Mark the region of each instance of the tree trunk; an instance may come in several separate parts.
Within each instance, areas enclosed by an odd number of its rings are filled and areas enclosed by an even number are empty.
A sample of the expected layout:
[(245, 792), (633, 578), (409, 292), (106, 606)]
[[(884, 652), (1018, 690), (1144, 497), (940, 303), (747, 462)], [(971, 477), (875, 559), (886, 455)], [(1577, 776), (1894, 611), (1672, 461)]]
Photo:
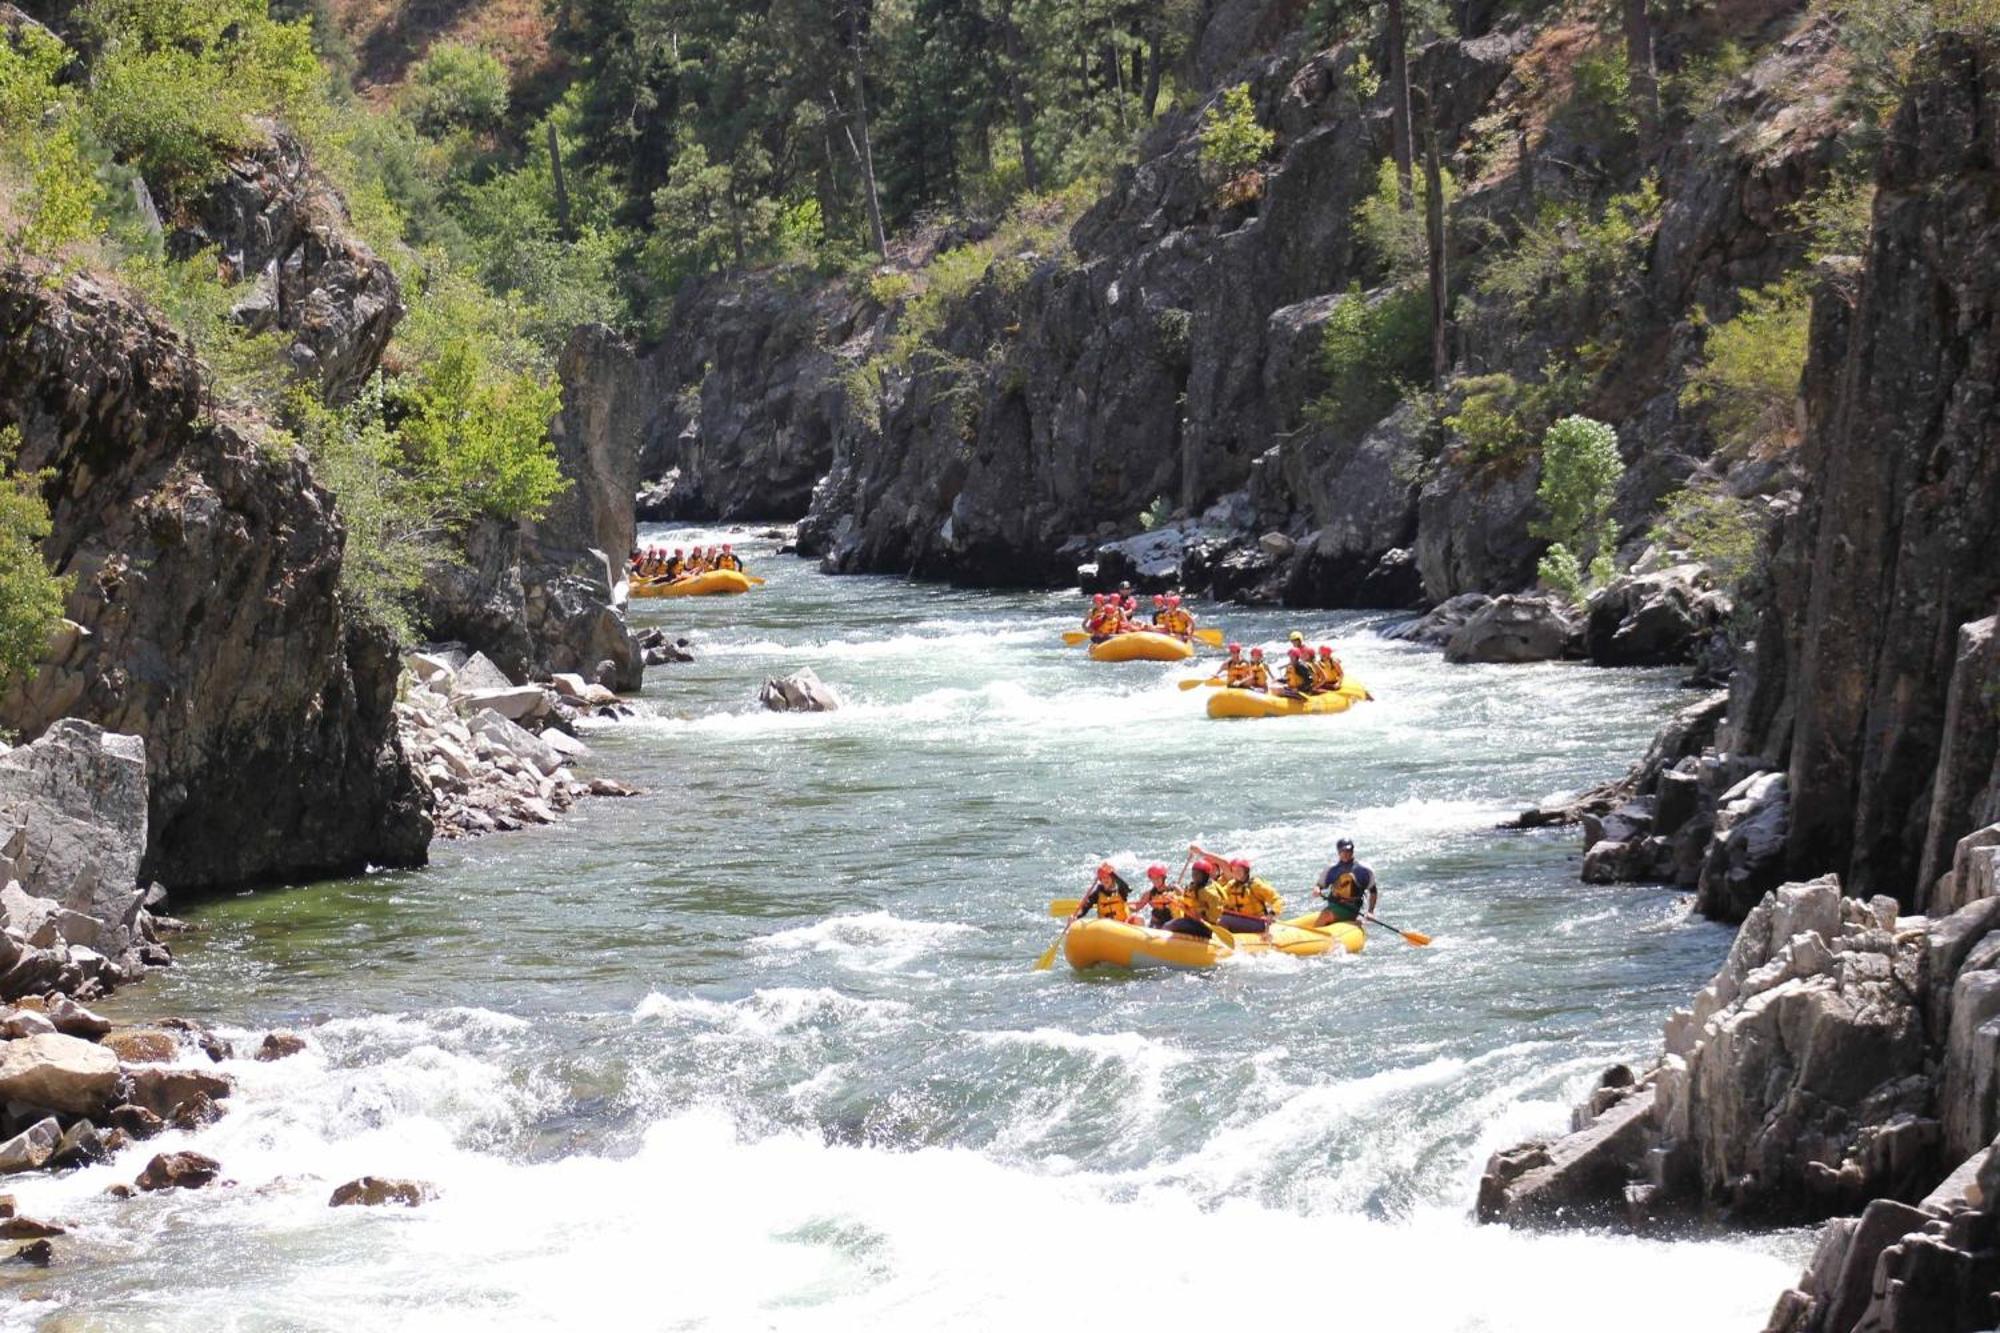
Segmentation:
[(1436, 127), (1433, 119), (1427, 115), (1425, 168), (1426, 182), (1425, 214), (1428, 261), (1432, 343), (1432, 388), (1435, 393), (1442, 389), (1450, 369), (1450, 355), (1447, 298), (1447, 263), (1442, 176)]
[(1021, 52), (1020, 34), (1012, 18), (1012, 11), (1010, 6), (1002, 10), (1001, 20), (1009, 72), (1008, 80), (1023, 166), (1025, 188), (1031, 193), (1039, 193), (1041, 180), (1033, 143), (1033, 117), (1023, 77), (1024, 61)]
[(1143, 98), (1144, 114), (1149, 121), (1157, 117), (1163, 70), (1163, 60), (1160, 35), (1157, 30), (1147, 34), (1147, 62)]
[(552, 173), (554, 200), (557, 218), (558, 236), (565, 241), (573, 240), (571, 211), (557, 129), (552, 117), (547, 126), (547, 144)]
[(887, 259), (886, 236), (881, 213), (875, 172), (872, 160), (872, 146), (869, 129), (861, 47), (857, 44), (852, 51), (853, 66), (852, 73), (855, 89), (855, 116), (859, 137), (859, 157), (862, 170), (866, 204), (873, 245), (880, 258)]
[(1413, 144), (1404, 7), (1403, 0), (1386, 0), (1390, 88), (1392, 101), (1392, 151), (1396, 166), (1399, 208), (1406, 213), (1414, 207), (1413, 180)]
[(1656, 151), (1661, 115), (1650, 19), (1646, 0), (1623, 0), (1629, 97), (1638, 127), (1642, 154), (1649, 158)]

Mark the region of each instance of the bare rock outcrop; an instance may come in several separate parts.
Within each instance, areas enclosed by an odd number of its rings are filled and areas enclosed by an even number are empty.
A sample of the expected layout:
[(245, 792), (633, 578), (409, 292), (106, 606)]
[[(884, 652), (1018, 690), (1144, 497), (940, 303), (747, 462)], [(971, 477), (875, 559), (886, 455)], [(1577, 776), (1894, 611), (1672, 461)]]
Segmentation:
[(292, 131), (273, 122), (259, 122), (260, 138), (243, 154), (226, 164), (219, 178), (191, 202), (188, 219), (169, 236), (169, 247), (178, 257), (213, 248), (238, 287), (234, 316), (253, 332), (279, 331), (292, 336), (287, 354), (295, 372), (335, 402), (351, 397), (375, 370), (404, 308), (391, 268), (354, 235), (344, 200), (312, 164)]
[(205, 410), (203, 372), (182, 340), (125, 296), (85, 277), (54, 283), (38, 268), (15, 266), (0, 269), (0, 421), (21, 427), (24, 443), (17, 467), (49, 470), (54, 530), (43, 549), (53, 567), (76, 578), (66, 613), (78, 626), (30, 683), (0, 700), (0, 722), (34, 738), (69, 715), (144, 739), (149, 787), (148, 844), (139, 875), (178, 889), (422, 862), (430, 831), (415, 784), (397, 744), (392, 717), (397, 662), (386, 639), (348, 622), (337, 597), (343, 534), (330, 496), (314, 482), (301, 455), (276, 452)]

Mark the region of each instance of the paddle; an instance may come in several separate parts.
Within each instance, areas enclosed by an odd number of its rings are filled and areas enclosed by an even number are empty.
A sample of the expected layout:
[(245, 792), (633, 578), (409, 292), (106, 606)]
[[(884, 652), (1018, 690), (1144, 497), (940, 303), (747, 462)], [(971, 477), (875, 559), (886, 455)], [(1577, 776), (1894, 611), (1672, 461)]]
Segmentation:
[(1087, 631), (1066, 631), (1062, 637), (1065, 644), (1078, 645), (1089, 641), (1092, 637)]
[(1204, 678), (1186, 678), (1178, 682), (1178, 688), (1183, 692), (1192, 690), (1199, 687), (1220, 687), (1225, 683), (1218, 677), (1206, 677)]
[(1228, 951), (1232, 953), (1237, 949), (1235, 935), (1218, 924), (1210, 923), (1209, 927), (1214, 937), (1222, 943)]
[(1039, 958), (1036, 963), (1033, 970), (1038, 971), (1045, 971), (1051, 968), (1055, 957), (1076, 917), (1072, 917), (1057, 938)]
[(1432, 937), (1420, 932), (1403, 930), (1370, 914), (1364, 914), (1363, 919), (1390, 930), (1403, 938), (1405, 942), (1417, 947), (1426, 947), (1432, 943)]
[(1212, 646), (1221, 646), (1224, 642), (1225, 637), (1221, 629), (1209, 628), (1198, 628), (1193, 631), (1193, 638)]
[(1059, 899), (1049, 902), (1049, 915), (1054, 918), (1065, 918), (1075, 915), (1081, 901), (1077, 899)]
[(767, 581), (764, 577), (744, 575), (746, 581), (753, 586), (764, 586)]

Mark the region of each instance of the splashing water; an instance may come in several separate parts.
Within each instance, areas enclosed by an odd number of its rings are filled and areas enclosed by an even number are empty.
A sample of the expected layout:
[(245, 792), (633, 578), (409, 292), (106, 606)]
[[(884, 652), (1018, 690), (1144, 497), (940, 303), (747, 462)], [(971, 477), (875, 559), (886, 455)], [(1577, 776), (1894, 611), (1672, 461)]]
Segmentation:
[[(224, 1121), (192, 1138), (171, 1134), (70, 1176), (10, 1182), (24, 1212), (71, 1223), (62, 1265), (13, 1279), (4, 1326), (373, 1328), (1002, 1329), (1109, 1321), (1173, 1328), (1211, 1321), (1420, 1330), (1595, 1330), (1612, 1304), (1635, 1330), (1755, 1327), (1811, 1242), (1799, 1233), (1674, 1242), (1475, 1227), (1468, 1217), (1479, 1168), (1493, 1148), (1565, 1126), (1569, 1105), (1604, 1065), (1654, 1048), (1661, 1017), (1713, 971), (1729, 939), (1663, 891), (1577, 884), (1570, 836), (1493, 831), (1519, 805), (1616, 774), (1678, 700), (1666, 675), (1573, 667), (1460, 668), (1371, 633), (1379, 617), (1227, 611), (1213, 617), (1246, 643), (1331, 638), (1379, 700), (1338, 716), (1221, 724), (1173, 684), (1188, 667), (1095, 664), (1060, 643), (1075, 597), (983, 594), (820, 575), (735, 534), (770, 586), (741, 598), (639, 604), (636, 619), (692, 635), (698, 661), (650, 672), (643, 719), (590, 732), (598, 767), (649, 789), (641, 800), (588, 803), (564, 826), (440, 848), (434, 868), (190, 905), (181, 966), (118, 998), (126, 1012), (175, 1011), (244, 1027), (301, 1026), (309, 1050), (279, 1063), (227, 1062), (240, 1084)], [(1381, 875), (1385, 916), (1438, 937), (1426, 951), (1381, 934), (1356, 958), (1246, 960), (1208, 974), (1078, 976), (1029, 968), (1057, 931), (1047, 901), (1078, 895), (1098, 859), (1179, 866), (1189, 839), (1250, 854), (1296, 908), (1342, 832)], [(221, 1159), (231, 1186), (120, 1202), (103, 1195), (155, 1152), (183, 1145)], [(753, 701), (762, 677), (810, 665), (849, 701), (832, 715), (767, 715)], [(441, 1192), (421, 1209), (329, 1209), (332, 1187), (364, 1173), (425, 1179)]]

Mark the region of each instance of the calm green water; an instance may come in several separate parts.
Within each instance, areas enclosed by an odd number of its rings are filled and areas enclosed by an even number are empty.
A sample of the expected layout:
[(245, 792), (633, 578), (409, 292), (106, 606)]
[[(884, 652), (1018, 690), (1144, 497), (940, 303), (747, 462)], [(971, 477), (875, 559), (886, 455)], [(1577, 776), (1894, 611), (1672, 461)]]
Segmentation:
[[(24, 1208), (77, 1223), (66, 1266), (11, 1281), (14, 1323), (69, 1328), (780, 1328), (999, 1328), (1134, 1318), (1167, 1328), (1231, 1316), (1271, 1327), (1596, 1330), (1610, 1302), (1635, 1329), (1754, 1328), (1797, 1268), (1800, 1236), (1671, 1243), (1474, 1228), (1467, 1218), (1480, 1165), (1494, 1147), (1558, 1126), (1599, 1067), (1656, 1048), (1660, 1019), (1713, 972), (1730, 938), (1663, 891), (1579, 885), (1571, 837), (1493, 832), (1521, 804), (1616, 773), (1679, 701), (1667, 675), (1570, 667), (1461, 668), (1372, 635), (1373, 617), (1230, 612), (1217, 621), (1248, 642), (1331, 636), (1379, 700), (1341, 717), (1210, 723), (1170, 666), (1092, 664), (1057, 638), (1077, 615), (1074, 596), (982, 594), (821, 575), (748, 543), (769, 586), (745, 598), (641, 603), (636, 618), (693, 635), (698, 662), (649, 672), (643, 719), (592, 732), (593, 769), (646, 787), (643, 799), (586, 803), (565, 825), (440, 848), (431, 869), (204, 903), (178, 969), (121, 998), (126, 1011), (191, 1013), (237, 1028), (304, 1027), (313, 1049), (281, 1064), (239, 1063), (234, 1113), (199, 1140), (239, 1184), (227, 1191), (115, 1203), (98, 1196), (144, 1157), (20, 1188)], [(1427, 951), (1382, 935), (1354, 959), (1247, 958), (1208, 974), (1081, 977), (1029, 968), (1056, 932), (1046, 902), (1079, 892), (1099, 858), (1177, 864), (1189, 838), (1247, 854), (1297, 905), (1342, 832), (1381, 875), (1383, 915), (1438, 937)], [(436, 1181), (443, 1197), (417, 1212), (327, 1209), (331, 1186), (366, 1171)], [(769, 716), (753, 703), (763, 676), (807, 664), (849, 701), (830, 716)]]

